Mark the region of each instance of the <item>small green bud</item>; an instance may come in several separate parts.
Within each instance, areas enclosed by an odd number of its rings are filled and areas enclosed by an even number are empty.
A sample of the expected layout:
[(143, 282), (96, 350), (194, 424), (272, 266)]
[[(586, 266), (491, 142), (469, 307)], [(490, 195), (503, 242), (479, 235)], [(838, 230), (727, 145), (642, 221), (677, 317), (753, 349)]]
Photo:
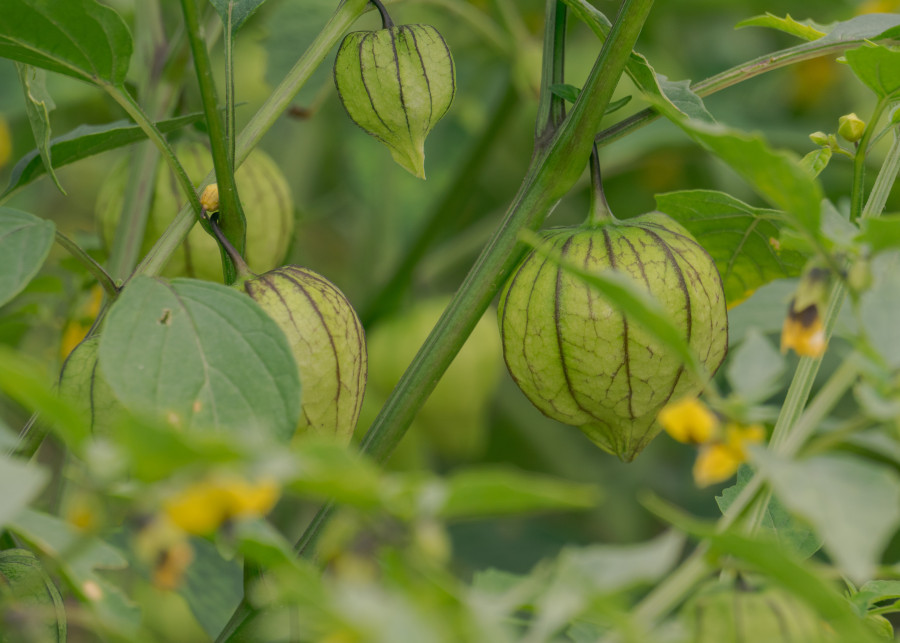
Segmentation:
[(855, 112), (839, 117), (839, 123), (838, 134), (849, 142), (854, 143), (858, 142), (861, 138), (865, 130), (866, 125), (865, 122), (858, 118)]
[(342, 103), (353, 121), (363, 129), (387, 145), (397, 163), (416, 176), (424, 179), (424, 142), (427, 135), (449, 108), (455, 93), (455, 70), (450, 50), (436, 29), (428, 25), (402, 25), (371, 31), (352, 32), (345, 37), (337, 53), (334, 66), (334, 79)]
[(829, 136), (825, 133), (821, 131), (817, 131), (809, 134), (809, 138), (815, 145), (825, 146), (829, 145)]

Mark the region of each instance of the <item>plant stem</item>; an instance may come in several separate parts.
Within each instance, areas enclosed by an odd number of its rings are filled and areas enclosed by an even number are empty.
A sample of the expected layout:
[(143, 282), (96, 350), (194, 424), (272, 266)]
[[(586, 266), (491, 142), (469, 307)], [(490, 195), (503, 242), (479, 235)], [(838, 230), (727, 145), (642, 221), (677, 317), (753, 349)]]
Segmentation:
[(182, 210), (196, 219), (200, 219), (201, 206), (193, 185), (168, 142), (133, 98), (124, 88), (110, 85), (103, 86), (113, 99), (121, 106), (157, 147), (171, 168), (188, 200), (188, 205)]
[(890, 103), (882, 97), (878, 102), (865, 128), (863, 135), (858, 142), (853, 162), (853, 179), (851, 193), (851, 221), (856, 221), (862, 213), (864, 194), (865, 165), (870, 147), (869, 143), (883, 113)]
[(518, 104), (518, 96), (510, 79), (507, 79), (505, 91), (495, 106), (492, 117), (484, 126), (461, 168), (430, 215), (428, 220), (411, 243), (386, 283), (359, 314), (364, 327), (369, 328), (380, 318), (396, 310), (412, 282), (416, 268), (434, 243), (462, 209), (470, 193), (469, 187), (477, 180), (491, 151)]
[(590, 208), (587, 225), (592, 226), (598, 226), (611, 221), (614, 217), (605, 196), (602, 181), (598, 148), (594, 145), (590, 159), (591, 188), (590, 199)]
[(543, 48), (541, 85), (535, 132), (536, 149), (542, 148), (549, 143), (565, 117), (565, 101), (549, 90), (550, 86), (564, 83), (564, 70), (567, 12), (566, 6), (558, 0), (547, 0), (546, 11), (546, 27)]
[[(216, 180), (219, 189), (221, 229), (237, 251), (243, 256), (246, 239), (246, 221), (238, 196), (233, 173), (233, 163), (229, 160), (231, 156), (229, 149), (234, 143), (226, 138), (226, 133), (218, 107), (218, 101), (208, 53), (204, 42), (201, 37), (197, 8), (195, 0), (181, 0), (181, 4), (199, 86), (201, 98), (211, 146)], [(225, 284), (232, 284), (236, 277), (236, 269), (224, 248), (220, 245)], [(225, 33), (226, 49), (231, 43), (230, 23)]]
[(115, 299), (118, 295), (119, 289), (112, 278), (101, 265), (97, 262), (76, 243), (58, 230), (55, 232), (56, 242), (58, 243), (83, 264), (95, 277), (106, 293), (111, 299)]
[(383, 29), (390, 29), (394, 27), (394, 23), (387, 11), (384, 5), (378, 0), (370, 0), (372, 4), (376, 7), (380, 14), (382, 22)]
[[(369, 0), (342, 0), (335, 12), (304, 53), (238, 136), (235, 148), (235, 168), (240, 166), (255, 146), (286, 109), (311, 75), (324, 59), (328, 52), (339, 40), (347, 29), (364, 11)], [(191, 210), (187, 206), (183, 208), (135, 270), (132, 276), (143, 274), (153, 275), (159, 273), (171, 254), (181, 243), (190, 231), (200, 213), (200, 206), (197, 200), (196, 216), (192, 216)], [(213, 181), (214, 173), (209, 173), (199, 187), (204, 187)]]

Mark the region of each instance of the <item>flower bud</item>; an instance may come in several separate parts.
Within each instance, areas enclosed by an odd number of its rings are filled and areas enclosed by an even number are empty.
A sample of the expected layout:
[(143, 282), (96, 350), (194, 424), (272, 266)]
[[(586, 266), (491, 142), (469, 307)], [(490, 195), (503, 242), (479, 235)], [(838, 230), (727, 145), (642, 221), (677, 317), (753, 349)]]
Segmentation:
[(455, 92), (454, 64), (448, 47), (436, 29), (428, 25), (402, 25), (371, 31), (352, 32), (345, 37), (337, 53), (334, 66), (334, 79), (342, 103), (353, 121), (363, 129), (387, 145), (397, 163), (416, 176), (424, 179), (424, 142), (427, 135), (449, 108)]
[(866, 123), (857, 117), (856, 113), (850, 113), (839, 118), (839, 123), (838, 134), (849, 142), (854, 143), (858, 142), (862, 137), (866, 127)]

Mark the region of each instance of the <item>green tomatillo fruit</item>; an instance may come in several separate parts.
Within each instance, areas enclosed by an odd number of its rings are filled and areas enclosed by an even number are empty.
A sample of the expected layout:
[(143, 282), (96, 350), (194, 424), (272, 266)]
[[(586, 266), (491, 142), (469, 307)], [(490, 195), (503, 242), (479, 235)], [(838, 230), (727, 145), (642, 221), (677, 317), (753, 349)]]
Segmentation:
[(363, 327), (351, 304), (336, 286), (320, 275), (306, 268), (288, 265), (245, 280), (241, 286), (280, 327), (286, 336), (299, 370), (302, 386), (302, 408), (298, 431), (336, 437), (341, 442), (348, 443), (354, 431), (363, 400), (367, 375), (367, 353)]
[[(276, 163), (262, 151), (254, 149), (235, 173), (235, 180), (247, 222), (245, 257), (248, 264), (256, 270), (263, 271), (272, 269), (281, 264), (292, 238), (294, 225), (293, 199), (287, 181)], [(161, 275), (169, 277), (184, 276), (222, 282), (221, 254), (215, 240), (199, 226), (195, 226), (180, 247), (174, 251)], [(173, 173), (163, 159), (157, 166), (154, 191), (141, 252), (145, 255), (174, 219), (186, 200)], [(98, 196), (96, 214), (103, 240), (108, 248), (112, 245), (121, 215), (128, 178), (128, 164), (123, 163), (114, 167)], [(213, 166), (212, 156), (203, 143), (192, 141), (176, 143), (175, 152), (192, 182), (199, 183)]]
[(547, 416), (579, 428), (599, 446), (625, 461), (631, 461), (661, 431), (655, 416), (668, 401), (699, 393), (706, 384), (686, 368), (679, 356), (602, 297), (595, 289), (560, 266), (558, 258), (592, 272), (611, 270), (623, 273), (656, 299), (710, 373), (716, 371), (727, 351), (727, 315), (722, 283), (712, 258), (684, 228), (662, 213), (654, 212), (623, 221), (610, 217), (578, 227), (554, 229), (545, 233), (542, 247), (531, 252), (515, 270), (500, 297), (499, 318), (505, 361), (512, 377), (531, 402)]
[(334, 64), (334, 80), (342, 103), (351, 119), (367, 132), (381, 141), (390, 149), (395, 161), (415, 176), (424, 179), (424, 142), (427, 135), (448, 110), (456, 89), (454, 65), (450, 51), (442, 37), (434, 27), (420, 24), (395, 26), (383, 12), (385, 28), (380, 30), (352, 32), (345, 37), (340, 46)]

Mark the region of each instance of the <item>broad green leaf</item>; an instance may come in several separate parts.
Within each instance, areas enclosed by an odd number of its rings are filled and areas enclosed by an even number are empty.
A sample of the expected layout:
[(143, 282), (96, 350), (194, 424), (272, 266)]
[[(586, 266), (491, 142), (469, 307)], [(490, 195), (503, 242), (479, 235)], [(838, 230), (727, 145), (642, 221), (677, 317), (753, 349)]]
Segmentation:
[[(821, 546), (821, 541), (807, 524), (794, 517), (785, 507), (777, 497), (773, 497), (770, 501), (761, 524), (762, 533), (769, 537), (780, 546), (802, 559), (812, 556)], [(754, 475), (748, 466), (740, 466), (735, 484), (723, 490), (722, 495), (716, 497), (716, 502), (723, 515)]]
[(854, 604), (860, 608), (860, 613), (865, 613), (870, 607), (879, 602), (887, 600), (893, 600), (900, 599), (900, 580), (873, 580), (865, 583), (851, 598)]
[(739, 28), (751, 26), (765, 27), (775, 29), (798, 37), (805, 40), (810, 41), (818, 39), (826, 35), (824, 31), (819, 28), (820, 26), (808, 20), (801, 22), (794, 19), (788, 13), (784, 19), (768, 12), (766, 14), (749, 18), (738, 23), (734, 28)]
[(867, 245), (873, 255), (886, 250), (900, 248), (900, 214), (891, 214), (862, 220), (861, 225), (861, 231), (853, 241)]
[(707, 190), (691, 190), (656, 195), (657, 208), (683, 225), (712, 256), (722, 277), (724, 290), (729, 307), (733, 307), (751, 295), (757, 288), (776, 279), (799, 275), (805, 264), (805, 256), (795, 251), (777, 249), (783, 217), (779, 212), (753, 207), (722, 192)]
[[(54, 165), (58, 168), (99, 153), (128, 145), (145, 139), (146, 135), (142, 129), (130, 121), (123, 120), (101, 125), (81, 125), (66, 134), (50, 141), (49, 152), (52, 157)], [(21, 158), (12, 169), (9, 184), (0, 197), (0, 203), (13, 193), (44, 175), (46, 170), (38, 150), (33, 150)], [(155, 124), (162, 134), (166, 134), (203, 119), (202, 112), (161, 121)]]
[(24, 356), (5, 346), (0, 345), (0, 390), (27, 410), (40, 413), (42, 422), (51, 427), (68, 447), (78, 452), (89, 435), (89, 426), (84, 423), (78, 410), (51, 390), (52, 377), (46, 372), (44, 364), (38, 362), (33, 358)]
[(837, 640), (858, 643), (873, 643), (877, 640), (854, 611), (849, 601), (838, 591), (833, 583), (827, 580), (810, 565), (797, 560), (795, 556), (767, 538), (752, 538), (732, 531), (720, 532), (714, 524), (697, 520), (657, 498), (651, 498), (643, 502), (652, 512), (679, 528), (708, 542), (712, 554), (730, 556), (748, 563), (754, 571), (761, 573), (811, 606), (830, 624), (838, 636)]
[(731, 353), (726, 373), (729, 382), (733, 389), (741, 398), (752, 403), (761, 403), (782, 389), (782, 378), (786, 365), (784, 357), (771, 343), (767, 338), (754, 328), (747, 335), (737, 350)]
[(872, 577), (884, 549), (900, 523), (900, 477), (892, 470), (857, 457), (833, 455), (821, 456), (799, 461), (786, 461), (761, 450), (754, 450), (753, 458), (759, 465), (761, 474), (765, 476), (784, 505), (796, 515), (808, 520), (822, 539), (824, 547), (841, 571), (857, 583), (864, 582)]
[(683, 536), (672, 530), (648, 542), (632, 545), (601, 545), (589, 547), (565, 549), (559, 556), (553, 576), (544, 592), (535, 601), (535, 618), (529, 633), (528, 640), (542, 641), (555, 640), (552, 635), (596, 603), (615, 593), (646, 584), (651, 584), (666, 574), (679, 559), (684, 543)]
[(225, 559), (215, 545), (204, 539), (194, 538), (190, 542), (195, 556), (186, 570), (182, 582), (177, 591), (185, 600), (198, 622), (213, 640), (220, 633), (243, 596), (243, 578), (242, 567), (238, 559)]
[(33, 548), (54, 560), (57, 572), (67, 580), (70, 586), (80, 597), (84, 606), (93, 610), (105, 625), (116, 630), (122, 635), (133, 634), (140, 622), (141, 616), (139, 608), (131, 602), (119, 588), (99, 573), (105, 570), (118, 570), (127, 567), (127, 559), (118, 549), (98, 538), (76, 530), (65, 520), (26, 508), (11, 523), (8, 527)]
[(9, 522), (38, 495), (48, 481), (47, 471), (35, 465), (19, 460), (0, 455), (0, 489), (4, 489), (0, 501), (0, 529)]
[(896, 51), (883, 46), (868, 44), (858, 48), (847, 51), (845, 55), (847, 62), (858, 78), (880, 97), (895, 97), (900, 90), (900, 51)]
[[(689, 81), (669, 81), (655, 72), (645, 57), (633, 51), (626, 65), (626, 72), (643, 92), (654, 97), (658, 100), (666, 103), (672, 108), (688, 117), (708, 122), (713, 122), (713, 118), (706, 109), (701, 98), (691, 91)], [(602, 40), (606, 39), (612, 24), (605, 15), (585, 0), (564, 0), (574, 15), (584, 22)]]
[(437, 513), (444, 518), (465, 518), (482, 516), (526, 513), (539, 511), (584, 509), (596, 506), (599, 500), (599, 491), (595, 486), (575, 483), (548, 477), (525, 473), (509, 469), (470, 469), (452, 475), (443, 483), (445, 498)]
[(50, 148), (50, 138), (51, 130), (49, 112), (55, 109), (55, 104), (46, 87), (46, 71), (17, 62), (16, 65), (25, 95), (26, 111), (42, 162), (46, 170), (62, 194), (66, 194), (59, 181), (53, 169)]
[[(8, 597), (25, 616), (19, 623), (25, 627), (17, 633), (29, 638), (40, 633), (38, 637), (40, 641), (48, 643), (64, 643), (67, 639), (67, 625), (65, 607), (59, 591), (44, 569), (39, 559), (30, 551), (23, 549), (10, 549), (0, 552), (0, 597)], [(14, 643), (17, 636), (15, 621), (11, 622), (7, 621), (6, 626), (10, 631), (0, 633), (0, 640), (4, 643)], [(36, 622), (41, 622), (41, 626), (35, 627)]]
[(154, 413), (180, 428), (196, 427), (231, 432), (256, 433), (288, 439), (293, 435), (300, 412), (300, 388), (298, 370), (284, 334), (273, 320), (247, 296), (223, 285), (191, 279), (175, 279), (170, 283), (147, 277), (138, 277), (129, 284), (109, 312), (99, 348), (100, 367), (116, 396), (130, 410)]
[(74, 77), (91, 83), (121, 85), (125, 79), (133, 46), (128, 28), (120, 16), (112, 9), (92, 0), (3, 0), (3, 18), (0, 22), (0, 56)]
[(876, 13), (859, 15), (846, 21), (839, 22), (832, 26), (827, 35), (817, 41), (800, 46), (813, 48), (817, 45), (835, 42), (861, 41), (887, 39), (896, 39), (896, 30), (900, 28), (900, 14), (892, 13)]
[(233, 35), (243, 24), (260, 6), (266, 0), (210, 0), (218, 13), (223, 23), (230, 31)]
[(887, 366), (894, 369), (900, 366), (900, 307), (900, 252), (894, 252), (877, 255), (871, 263), (873, 286), (861, 295), (859, 305), (859, 321), (868, 341)]
[(541, 238), (533, 232), (523, 231), (520, 235), (521, 240), (534, 248), (538, 252), (545, 253), (548, 258), (566, 271), (578, 277), (601, 293), (611, 304), (629, 316), (662, 343), (675, 352), (694, 373), (702, 374), (702, 367), (697, 356), (685, 340), (681, 331), (673, 324), (657, 301), (646, 292), (637, 286), (633, 279), (622, 273), (614, 271), (599, 273), (590, 272), (565, 260), (541, 247)]
[(748, 133), (718, 124), (714, 124), (687, 117), (668, 103), (648, 93), (647, 98), (668, 118), (684, 130), (691, 138), (716, 155), (756, 190), (760, 195), (777, 208), (784, 211), (788, 220), (805, 233), (813, 235), (817, 234), (821, 212), (822, 191), (820, 185), (800, 163), (799, 159), (792, 152), (772, 149), (761, 135)]
[(48, 255), (55, 238), (55, 225), (51, 222), (21, 211), (0, 206), (0, 305), (5, 304), (18, 294), (38, 272)]

